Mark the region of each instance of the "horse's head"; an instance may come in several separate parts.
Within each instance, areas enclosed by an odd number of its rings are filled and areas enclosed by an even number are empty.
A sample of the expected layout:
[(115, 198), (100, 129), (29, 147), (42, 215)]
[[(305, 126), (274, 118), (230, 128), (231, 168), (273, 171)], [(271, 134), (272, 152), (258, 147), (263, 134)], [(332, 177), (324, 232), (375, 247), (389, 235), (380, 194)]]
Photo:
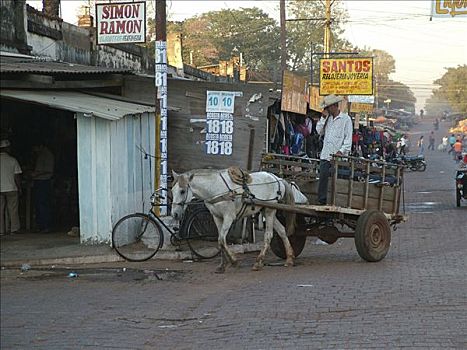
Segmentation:
[(174, 170), (173, 172), (174, 184), (172, 188), (172, 194), (173, 198), (172, 207), (172, 215), (174, 219), (179, 220), (181, 219), (188, 203), (193, 199), (193, 193), (191, 188), (190, 183), (194, 176), (194, 174), (177, 174)]

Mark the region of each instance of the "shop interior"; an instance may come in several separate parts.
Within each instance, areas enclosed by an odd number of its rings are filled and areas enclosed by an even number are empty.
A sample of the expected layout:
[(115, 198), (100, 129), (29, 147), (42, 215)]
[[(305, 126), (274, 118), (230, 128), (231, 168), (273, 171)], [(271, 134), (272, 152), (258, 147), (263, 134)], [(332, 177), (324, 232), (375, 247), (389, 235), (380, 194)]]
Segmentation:
[(78, 188), (77, 181), (77, 129), (75, 117), (73, 112), (50, 108), (43, 105), (1, 98), (1, 139), (8, 139), (11, 145), (10, 149), (11, 155), (17, 159), (22, 169), (22, 193), (20, 197), (19, 210), (22, 232), (39, 232), (35, 213), (36, 209), (34, 203), (35, 191), (31, 174), (35, 166), (35, 156), (33, 150), (34, 146), (42, 143), (52, 152), (54, 159), (54, 171), (51, 183), (50, 203), (49, 203), (51, 223), (50, 232), (67, 232), (73, 227), (79, 226)]

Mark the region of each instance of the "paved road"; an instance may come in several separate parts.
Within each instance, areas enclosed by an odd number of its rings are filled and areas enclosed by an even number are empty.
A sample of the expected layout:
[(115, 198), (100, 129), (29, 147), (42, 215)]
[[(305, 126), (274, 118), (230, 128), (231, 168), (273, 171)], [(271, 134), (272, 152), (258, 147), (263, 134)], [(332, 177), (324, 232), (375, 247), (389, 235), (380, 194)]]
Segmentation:
[[(398, 348), (467, 349), (467, 207), (456, 209), (454, 194), (454, 163), (445, 153), (425, 152), (429, 165), (425, 173), (407, 173), (405, 203), (410, 219), (394, 233), (391, 249), (387, 257), (379, 263), (365, 263), (358, 257), (352, 240), (340, 240), (332, 246), (314, 245), (310, 240), (294, 268), (285, 268), (274, 263), (279, 261), (272, 254), (267, 257), (272, 264), (259, 273), (250, 271), (255, 256), (251, 254), (242, 255), (239, 269), (229, 269), (223, 276), (212, 273), (217, 262), (191, 263), (156, 261), (138, 265), (82, 266), (75, 270), (81, 274), (78, 278), (66, 278), (66, 270), (44, 271), (30, 271), (21, 275), (14, 271), (2, 270), (1, 301), (1, 349), (8, 349), (88, 349), (285, 349), (393, 349)], [(427, 137), (431, 124), (422, 124), (417, 127)], [(124, 266), (145, 269), (145, 272), (117, 269)]]

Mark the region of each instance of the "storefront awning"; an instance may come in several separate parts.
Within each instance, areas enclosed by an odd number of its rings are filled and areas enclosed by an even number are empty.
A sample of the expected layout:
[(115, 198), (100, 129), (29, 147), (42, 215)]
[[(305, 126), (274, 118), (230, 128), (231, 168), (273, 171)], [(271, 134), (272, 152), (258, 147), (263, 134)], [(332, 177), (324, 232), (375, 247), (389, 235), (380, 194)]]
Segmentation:
[(101, 97), (90, 95), (84, 93), (71, 91), (32, 90), (19, 90), (1, 89), (0, 92), (1, 97), (46, 105), (52, 108), (84, 113), (88, 116), (94, 116), (110, 120), (117, 120), (129, 115), (139, 114), (147, 112), (151, 113), (155, 112), (155, 106), (149, 106)]

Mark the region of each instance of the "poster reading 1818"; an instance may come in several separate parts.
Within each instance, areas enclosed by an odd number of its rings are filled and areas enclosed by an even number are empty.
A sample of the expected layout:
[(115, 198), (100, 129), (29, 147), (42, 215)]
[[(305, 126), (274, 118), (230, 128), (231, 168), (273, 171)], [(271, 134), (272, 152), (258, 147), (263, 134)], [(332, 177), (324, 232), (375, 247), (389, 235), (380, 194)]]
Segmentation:
[(207, 112), (206, 125), (206, 153), (214, 155), (232, 155), (233, 141), (233, 128), (234, 122), (232, 113)]
[(233, 149), (233, 140), (234, 120), (233, 115), (234, 109), (235, 93), (233, 92), (219, 91), (207, 91), (206, 110), (206, 137), (205, 141), (206, 153), (212, 155), (232, 155)]

